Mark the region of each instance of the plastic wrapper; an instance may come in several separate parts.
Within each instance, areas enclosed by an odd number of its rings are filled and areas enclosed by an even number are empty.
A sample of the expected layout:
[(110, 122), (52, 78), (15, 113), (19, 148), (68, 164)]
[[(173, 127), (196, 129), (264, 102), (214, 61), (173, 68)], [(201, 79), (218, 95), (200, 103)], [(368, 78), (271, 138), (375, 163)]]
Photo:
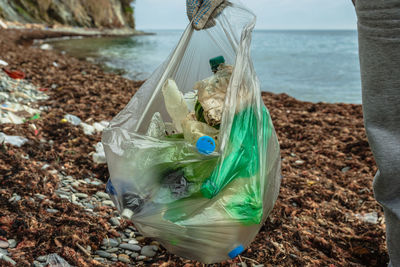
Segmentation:
[[(183, 257), (207, 263), (215, 263), (237, 256), (252, 242), (273, 207), (278, 195), (281, 177), (279, 144), (269, 113), (262, 101), (259, 82), (254, 71), (250, 55), (251, 34), (255, 24), (255, 15), (235, 0), (232, 5), (227, 7), (216, 20), (216, 26), (202, 31), (193, 31), (191, 24), (187, 27), (175, 49), (165, 62), (159, 67), (103, 132), (102, 138), (110, 175), (107, 190), (122, 215), (130, 219), (144, 236), (155, 239), (171, 252)], [(206, 95), (201, 95), (201, 88), (209, 86), (218, 74), (212, 72), (208, 60), (222, 55), (226, 65), (233, 67), (224, 81), (224, 85)], [(215, 151), (211, 153), (200, 153), (195, 143), (196, 139), (204, 135), (215, 141)], [(165, 86), (171, 80), (177, 83), (171, 98), (165, 97)], [(208, 107), (203, 100), (219, 102)], [(200, 114), (209, 116), (209, 120), (202, 121)], [(204, 105), (200, 113), (198, 103), (202, 100)]]

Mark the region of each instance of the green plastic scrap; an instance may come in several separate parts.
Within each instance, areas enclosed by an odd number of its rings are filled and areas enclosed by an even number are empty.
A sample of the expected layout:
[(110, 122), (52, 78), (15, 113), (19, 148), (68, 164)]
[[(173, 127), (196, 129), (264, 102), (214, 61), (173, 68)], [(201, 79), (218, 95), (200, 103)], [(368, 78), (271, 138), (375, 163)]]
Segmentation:
[(235, 115), (230, 135), (229, 143), (227, 144), (226, 157), (221, 159), (211, 175), (203, 184), (201, 190), (203, 196), (210, 199), (214, 197), (230, 183), (234, 180), (240, 178), (249, 180), (249, 186), (252, 188), (243, 194), (239, 193), (233, 198), (226, 208), (230, 215), (245, 224), (249, 224), (260, 223), (262, 216), (262, 200), (259, 182), (251, 183), (250, 178), (255, 176), (259, 178), (260, 172), (260, 163), (258, 137), (259, 134), (263, 134), (263, 140), (264, 146), (262, 149), (264, 153), (267, 151), (267, 144), (272, 132), (269, 122), (270, 117), (265, 107), (263, 108), (262, 117), (262, 123), (263, 129), (259, 129), (257, 115), (253, 107), (249, 107)]
[(41, 114), (37, 113), (35, 115), (30, 118), (23, 120), (26, 121), (30, 121), (40, 119), (40, 115)]
[(226, 200), (225, 209), (231, 218), (238, 221), (244, 225), (251, 225), (261, 223), (263, 215), (263, 203), (259, 179), (260, 177), (259, 134), (262, 134), (263, 142), (264, 146), (261, 149), (265, 154), (267, 150), (267, 142), (271, 136), (272, 130), (270, 126), (270, 117), (267, 109), (263, 106), (262, 117), (262, 129), (259, 129), (258, 118), (255, 107), (249, 107), (235, 115), (230, 134), (229, 141), (227, 145), (226, 156), (223, 160), (219, 157), (209, 159), (195, 162), (187, 162), (184, 164), (178, 164), (174, 167), (178, 169), (183, 169), (185, 178), (193, 186), (189, 197), (177, 200), (169, 204), (168, 208), (165, 212), (163, 218), (177, 224), (191, 217), (194, 209), (189, 208), (187, 201), (194, 202), (212, 198), (220, 194), (223, 200), (225, 194), (227, 196)]

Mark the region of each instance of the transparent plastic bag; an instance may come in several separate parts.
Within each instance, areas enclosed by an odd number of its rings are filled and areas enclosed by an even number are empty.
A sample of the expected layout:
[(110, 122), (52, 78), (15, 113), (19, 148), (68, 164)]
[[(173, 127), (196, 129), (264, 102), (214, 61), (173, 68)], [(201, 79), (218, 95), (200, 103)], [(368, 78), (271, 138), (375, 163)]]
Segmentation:
[[(129, 103), (111, 122), (108, 128), (104, 130), (102, 138), (110, 175), (107, 189), (117, 207), (124, 216), (132, 220), (142, 235), (155, 239), (171, 252), (183, 257), (207, 263), (219, 262), (236, 256), (244, 250), (253, 240), (272, 209), (278, 196), (281, 177), (280, 170), (280, 152), (277, 137), (268, 111), (262, 101), (259, 82), (256, 76), (250, 56), (251, 34), (255, 24), (255, 15), (235, 0), (232, 5), (227, 7), (217, 19), (215, 27), (201, 31), (193, 31), (192, 26), (188, 26), (175, 49), (169, 57), (153, 74), (134, 96)], [(166, 108), (162, 91), (162, 87), (168, 79), (174, 80), (182, 94), (191, 94), (196, 83), (213, 75), (208, 60), (223, 55), (227, 65), (232, 65), (233, 69), (224, 102), (216, 152), (207, 155), (200, 153), (192, 143), (176, 136), (164, 137), (162, 131), (167, 132), (173, 121)]]

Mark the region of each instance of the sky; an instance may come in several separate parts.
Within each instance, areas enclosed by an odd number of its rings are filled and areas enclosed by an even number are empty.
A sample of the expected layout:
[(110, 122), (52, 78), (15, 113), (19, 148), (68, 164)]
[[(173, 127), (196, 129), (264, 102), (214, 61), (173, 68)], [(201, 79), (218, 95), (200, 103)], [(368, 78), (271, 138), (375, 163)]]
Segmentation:
[[(356, 15), (351, 0), (243, 0), (241, 1), (257, 15), (257, 22), (256, 29), (356, 29)], [(137, 29), (141, 30), (156, 29), (184, 29), (188, 22), (186, 15), (186, 0), (135, 0), (135, 16)]]

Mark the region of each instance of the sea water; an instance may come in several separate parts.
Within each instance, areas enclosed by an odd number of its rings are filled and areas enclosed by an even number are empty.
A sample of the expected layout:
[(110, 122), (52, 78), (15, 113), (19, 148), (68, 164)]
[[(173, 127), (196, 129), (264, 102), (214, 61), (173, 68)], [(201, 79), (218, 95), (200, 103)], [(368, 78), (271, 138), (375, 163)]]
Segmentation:
[[(253, 35), (252, 48), (252, 59), (263, 91), (269, 91), (275, 93), (285, 93), (300, 100), (313, 102), (350, 103), (361, 103), (361, 87), (359, 67), (357, 39), (357, 32), (352, 30), (256, 30)], [(123, 70), (124, 76), (130, 79), (137, 80), (147, 79), (156, 68), (166, 59), (178, 42), (183, 30), (152, 30), (153, 35), (113, 38), (94, 38), (76, 39), (52, 42), (54, 47), (82, 58), (93, 58), (103, 63), (110, 68)]]

